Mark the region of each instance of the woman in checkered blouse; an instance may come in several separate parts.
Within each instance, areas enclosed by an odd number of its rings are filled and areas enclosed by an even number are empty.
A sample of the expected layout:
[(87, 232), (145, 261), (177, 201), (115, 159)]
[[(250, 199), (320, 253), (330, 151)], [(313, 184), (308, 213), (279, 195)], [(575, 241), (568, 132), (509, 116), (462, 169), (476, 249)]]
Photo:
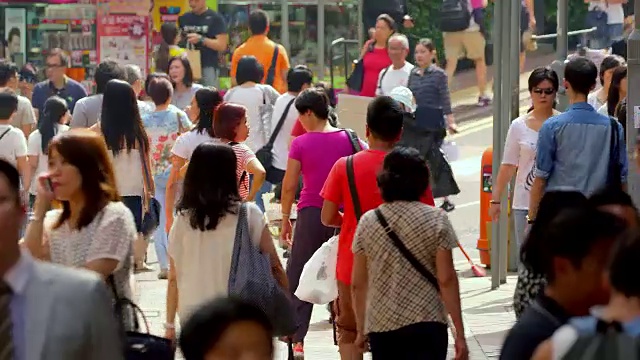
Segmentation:
[[(440, 209), (421, 203), (420, 199), (429, 185), (429, 170), (423, 157), (413, 148), (398, 147), (385, 157), (382, 171), (378, 177), (378, 183), (384, 203), (378, 208), (363, 215), (358, 225), (353, 244), (354, 260), (352, 288), (358, 333), (356, 344), (363, 349), (368, 340), (373, 359), (446, 359), (448, 346), (447, 313), (451, 316), (455, 329), (454, 334), (456, 359), (468, 359), (468, 353), (462, 321), (458, 281), (452, 258), (452, 249), (457, 246), (457, 238), (446, 213)], [(394, 234), (411, 256), (403, 255), (393, 240)], [(408, 260), (410, 256), (417, 261), (416, 267)]]

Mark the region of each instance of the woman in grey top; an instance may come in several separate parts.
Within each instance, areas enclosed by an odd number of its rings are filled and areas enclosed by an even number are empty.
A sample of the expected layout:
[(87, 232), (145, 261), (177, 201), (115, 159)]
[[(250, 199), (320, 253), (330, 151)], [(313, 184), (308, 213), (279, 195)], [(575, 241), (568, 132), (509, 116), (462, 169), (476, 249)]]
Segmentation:
[(435, 47), (430, 39), (421, 39), (416, 46), (415, 51), (416, 66), (410, 73), (407, 87), (413, 92), (417, 107), (413, 121), (406, 122), (402, 145), (414, 147), (426, 158), (433, 175), (433, 192), (434, 198), (445, 198), (441, 208), (448, 212), (456, 207), (447, 198), (460, 192), (450, 167), (440, 149), (448, 130), (452, 134), (457, 133), (457, 129), (452, 112), (451, 102), (447, 76), (444, 70), (434, 64)]
[(195, 93), (202, 87), (202, 85), (194, 83), (193, 72), (189, 60), (184, 56), (178, 56), (170, 59), (168, 69), (168, 73), (174, 86), (174, 92), (171, 104), (182, 110), (189, 106)]

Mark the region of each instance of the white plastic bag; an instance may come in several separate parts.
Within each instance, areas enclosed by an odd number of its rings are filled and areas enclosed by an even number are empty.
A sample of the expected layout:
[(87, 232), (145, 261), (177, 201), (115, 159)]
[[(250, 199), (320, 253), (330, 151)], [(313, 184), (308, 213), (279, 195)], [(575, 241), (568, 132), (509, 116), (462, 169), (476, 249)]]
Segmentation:
[(338, 246), (338, 236), (333, 236), (316, 251), (305, 265), (302, 271), (298, 287), (294, 293), (300, 300), (319, 305), (326, 304), (334, 300), (338, 294), (336, 273)]
[(448, 162), (453, 162), (458, 160), (459, 158), (460, 152), (459, 148), (455, 142), (451, 141), (446, 141), (441, 145), (441, 149), (445, 156)]

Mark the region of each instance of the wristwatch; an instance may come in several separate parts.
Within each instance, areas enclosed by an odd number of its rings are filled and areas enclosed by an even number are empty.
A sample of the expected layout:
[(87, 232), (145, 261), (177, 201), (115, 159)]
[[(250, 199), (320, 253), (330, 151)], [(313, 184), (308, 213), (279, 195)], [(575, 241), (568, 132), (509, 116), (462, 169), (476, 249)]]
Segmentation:
[(535, 220), (536, 219), (532, 218), (527, 214), (526, 216), (526, 220), (528, 224), (533, 224)]

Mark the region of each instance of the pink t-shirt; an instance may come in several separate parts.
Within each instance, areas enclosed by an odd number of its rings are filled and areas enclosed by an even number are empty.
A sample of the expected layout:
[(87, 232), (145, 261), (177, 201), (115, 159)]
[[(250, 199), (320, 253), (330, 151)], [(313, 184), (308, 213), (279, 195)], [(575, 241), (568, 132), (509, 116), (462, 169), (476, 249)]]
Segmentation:
[(363, 58), (364, 72), (361, 91), (360, 92), (360, 96), (374, 97), (377, 88), (379, 73), (385, 68), (391, 65), (392, 63), (386, 48), (374, 48), (373, 51), (366, 52)]
[[(289, 158), (300, 162), (303, 179), (303, 186), (297, 208), (313, 207), (322, 208), (323, 200), (320, 193), (329, 174), (335, 162), (342, 157), (351, 155), (355, 152), (348, 134), (345, 130), (331, 132), (309, 132), (294, 139), (291, 145), (289, 154)], [(367, 145), (360, 139), (361, 148), (366, 149)]]
[(473, 9), (479, 9), (484, 8), (484, 0), (471, 0), (470, 2)]
[(237, 166), (236, 173), (239, 184), (239, 193), (242, 199), (246, 199), (249, 194), (249, 174), (247, 173), (241, 183), (240, 180), (242, 175), (246, 170), (247, 164), (254, 159), (256, 159), (254, 152), (246, 145), (244, 143), (240, 143), (232, 146), (232, 147), (237, 158)]

